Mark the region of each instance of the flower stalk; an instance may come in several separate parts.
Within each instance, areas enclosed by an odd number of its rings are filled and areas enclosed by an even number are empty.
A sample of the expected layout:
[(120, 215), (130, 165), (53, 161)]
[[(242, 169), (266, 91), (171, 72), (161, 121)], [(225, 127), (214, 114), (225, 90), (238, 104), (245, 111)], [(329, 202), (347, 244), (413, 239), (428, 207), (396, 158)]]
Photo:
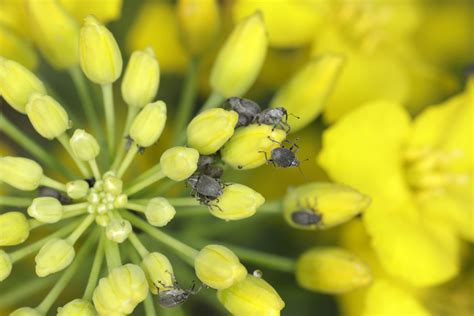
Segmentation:
[(92, 297), (98, 281), (100, 275), (100, 271), (103, 263), (104, 255), (104, 242), (105, 236), (101, 233), (100, 241), (95, 254), (94, 259), (87, 283), (86, 288), (83, 295), (83, 299), (91, 301)]
[(105, 115), (106, 122), (107, 136), (107, 143), (108, 147), (109, 155), (112, 156), (114, 151), (115, 145), (115, 122), (114, 103), (113, 96), (112, 83), (109, 83), (101, 85)]

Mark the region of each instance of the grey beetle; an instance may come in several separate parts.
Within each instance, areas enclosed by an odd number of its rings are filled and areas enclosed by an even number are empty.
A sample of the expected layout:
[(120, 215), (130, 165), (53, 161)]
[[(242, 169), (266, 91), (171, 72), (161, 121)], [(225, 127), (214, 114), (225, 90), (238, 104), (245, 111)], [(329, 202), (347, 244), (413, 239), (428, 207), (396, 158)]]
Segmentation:
[(251, 100), (238, 97), (232, 97), (226, 100), (230, 105), (232, 110), (238, 113), (239, 117), (238, 118), (238, 123), (235, 127), (246, 126), (252, 123), (257, 115), (257, 114), (261, 112), (261, 109), (259, 105)]
[(215, 156), (208, 156), (202, 155), (199, 157), (198, 164), (197, 173), (206, 175), (211, 177), (215, 179), (219, 179), (222, 177), (224, 170), (222, 167), (214, 163), (216, 158)]
[(275, 108), (268, 108), (264, 110), (256, 115), (254, 121), (259, 124), (271, 125), (273, 130), (278, 127), (284, 130), (288, 135), (291, 129), (291, 128), (287, 121), (288, 121), (288, 114), (287, 110), (283, 107), (279, 107)]
[(189, 289), (184, 289), (180, 287), (176, 280), (175, 276), (172, 273), (172, 277), (173, 285), (171, 286), (166, 286), (162, 284), (166, 289), (159, 291), (158, 296), (158, 302), (161, 307), (167, 308), (171, 308), (179, 305), (187, 301), (190, 296), (198, 293), (203, 287), (202, 284), (196, 291), (194, 288), (195, 284)]
[(301, 208), (291, 214), (291, 218), (294, 223), (300, 225), (307, 226), (316, 224), (320, 223), (322, 219), (322, 215), (315, 212), (313, 209), (309, 208)]
[(224, 185), (217, 179), (215, 179), (207, 175), (201, 174), (195, 174), (187, 179), (187, 183), (191, 186), (192, 190), (191, 194), (202, 204), (209, 206), (211, 201), (218, 199), (223, 193), (223, 189)]
[(277, 167), (287, 168), (290, 167), (298, 167), (300, 164), (300, 162), (296, 156), (297, 151), (298, 152), (299, 148), (296, 144), (287, 140), (283, 141), (292, 145), (288, 148), (284, 147), (283, 143), (278, 142), (269, 137), (267, 138), (281, 146), (276, 148), (271, 151), (271, 155), (270, 160), (267, 156), (266, 152), (262, 151), (264, 154), (267, 161)]
[(56, 199), (63, 205), (67, 205), (72, 203), (72, 199), (65, 194), (55, 189), (47, 187), (40, 186), (38, 190), (38, 196), (41, 197), (52, 197)]

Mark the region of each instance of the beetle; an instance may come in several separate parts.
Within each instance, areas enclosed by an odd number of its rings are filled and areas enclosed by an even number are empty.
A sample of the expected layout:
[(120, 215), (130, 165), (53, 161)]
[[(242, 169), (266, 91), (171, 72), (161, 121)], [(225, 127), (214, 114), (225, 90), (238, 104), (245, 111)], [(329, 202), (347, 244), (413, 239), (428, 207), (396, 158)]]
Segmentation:
[(281, 146), (273, 149), (272, 148), (270, 160), (265, 151), (260, 151), (265, 154), (265, 159), (270, 163), (277, 167), (287, 168), (290, 167), (296, 167), (300, 165), (300, 162), (296, 156), (299, 149), (298, 145), (287, 140), (283, 141), (292, 145), (288, 148), (285, 148), (283, 144), (275, 140), (270, 137), (267, 138)]
[(197, 171), (199, 174), (203, 174), (211, 177), (215, 179), (219, 179), (222, 177), (224, 170), (221, 166), (214, 164), (215, 158), (217, 157), (213, 156), (209, 156), (201, 155), (199, 158), (197, 165), (198, 165)]
[(38, 190), (38, 196), (41, 197), (52, 197), (56, 199), (63, 205), (67, 205), (72, 203), (72, 199), (65, 194), (62, 193), (55, 189), (49, 187), (45, 187), (41, 186)]
[(277, 107), (275, 108), (268, 108), (262, 111), (256, 115), (254, 121), (259, 124), (271, 125), (273, 130), (278, 127), (284, 130), (288, 135), (292, 127), (288, 123), (288, 114), (287, 110), (283, 107)]
[(209, 176), (204, 174), (195, 174), (187, 179), (187, 183), (191, 186), (192, 190), (191, 194), (202, 204), (209, 206), (211, 201), (217, 200), (223, 193), (223, 189), (224, 185), (220, 181)]
[(173, 273), (172, 275), (173, 286), (167, 286), (161, 283), (166, 289), (159, 291), (158, 303), (165, 308), (171, 308), (179, 305), (185, 302), (190, 296), (198, 293), (203, 287), (202, 284), (196, 291), (194, 282), (190, 289), (184, 289), (180, 287)]
[(238, 121), (236, 127), (246, 126), (252, 123), (257, 115), (257, 114), (261, 112), (261, 108), (258, 104), (251, 100), (238, 97), (232, 97), (227, 99), (227, 101), (230, 105), (232, 110), (238, 113), (239, 117), (238, 116)]
[(306, 226), (312, 225), (320, 223), (322, 219), (322, 215), (317, 213), (316, 211), (311, 208), (301, 208), (291, 214), (291, 218), (294, 223), (299, 225)]

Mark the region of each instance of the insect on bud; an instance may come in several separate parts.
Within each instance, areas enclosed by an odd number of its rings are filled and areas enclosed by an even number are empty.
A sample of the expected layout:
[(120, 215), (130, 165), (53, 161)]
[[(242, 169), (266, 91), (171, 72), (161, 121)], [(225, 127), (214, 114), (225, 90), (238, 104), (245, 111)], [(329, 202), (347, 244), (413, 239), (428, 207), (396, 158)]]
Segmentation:
[(44, 277), (62, 270), (69, 266), (74, 259), (75, 253), (73, 246), (67, 241), (62, 239), (54, 238), (45, 243), (35, 258), (36, 266), (36, 274), (40, 277)]
[(79, 199), (85, 197), (89, 191), (89, 187), (88, 183), (84, 180), (73, 180), (75, 181), (71, 181), (66, 184), (66, 191), (67, 195), (73, 199)]
[(39, 197), (34, 199), (31, 205), (27, 210), (28, 214), (32, 217), (43, 223), (53, 223), (57, 222), (62, 218), (63, 212), (63, 208), (60, 202), (56, 199), (52, 197)]
[(96, 314), (95, 310), (93, 306), (89, 301), (82, 299), (76, 299), (57, 309), (57, 316), (95, 316)]
[(167, 150), (163, 153), (160, 159), (160, 164), (162, 172), (169, 178), (175, 181), (182, 181), (188, 178), (196, 171), (199, 158), (199, 153), (196, 149), (179, 146), (178, 147), (174, 147)]
[(167, 113), (166, 104), (162, 101), (156, 101), (145, 106), (135, 118), (131, 125), (130, 132), (130, 136), (140, 147), (148, 147), (155, 143), (162, 134), (167, 118)]
[(98, 156), (100, 152), (100, 148), (98, 143), (94, 137), (90, 134), (81, 129), (76, 129), (73, 135), (70, 140), (70, 144), (73, 152), (76, 157), (80, 160), (85, 161), (90, 161), (94, 159)]
[(4, 251), (2, 250), (0, 250), (0, 282), (4, 280), (10, 275), (12, 268), (12, 264), (10, 256)]
[(34, 93), (46, 94), (46, 90), (42, 82), (35, 75), (22, 65), (12, 60), (6, 59), (0, 56), (0, 95), (4, 98), (7, 103), (20, 113), (26, 113), (25, 107), (28, 102), (31, 95)]
[(0, 157), (0, 180), (20, 190), (27, 191), (31, 191), (37, 189), (43, 176), (43, 170), (39, 164), (32, 160), (20, 157), (8, 157)]
[(106, 227), (106, 235), (108, 239), (117, 243), (121, 243), (127, 239), (129, 235), (132, 231), (132, 227), (130, 223), (130, 222), (127, 221), (122, 219), (114, 219), (110, 221)]
[(43, 137), (51, 140), (63, 134), (69, 127), (69, 121), (68, 114), (60, 104), (50, 96), (34, 93), (30, 98), (25, 108), (26, 109), (26, 113), (31, 123), (37, 132)]
[(166, 226), (174, 217), (176, 213), (175, 209), (168, 201), (168, 200), (162, 197), (158, 197), (150, 199), (145, 209), (145, 216), (148, 222), (149, 223), (154, 226), (161, 227)]
[(173, 281), (172, 277), (173, 273), (173, 269), (167, 257), (162, 254), (157, 252), (153, 252), (146, 255), (143, 259), (141, 265), (146, 274), (147, 279), (149, 284), (150, 290), (153, 294), (157, 294), (157, 293), (173, 286)]
[(30, 227), (27, 219), (22, 213), (18, 212), (7, 212), (0, 215), (0, 225), (1, 229), (0, 240), (0, 246), (10, 246), (17, 245), (22, 243), (28, 238), (29, 234)]

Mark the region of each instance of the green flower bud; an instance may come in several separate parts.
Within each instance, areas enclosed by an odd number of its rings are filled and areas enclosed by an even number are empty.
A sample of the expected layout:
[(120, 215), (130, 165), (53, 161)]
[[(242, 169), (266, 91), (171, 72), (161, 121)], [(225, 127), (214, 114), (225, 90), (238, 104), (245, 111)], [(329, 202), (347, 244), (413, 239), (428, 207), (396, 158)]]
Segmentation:
[(75, 253), (73, 246), (66, 240), (54, 238), (45, 243), (35, 258), (36, 266), (36, 274), (40, 277), (44, 277), (62, 270), (69, 266), (74, 259)]
[(82, 299), (76, 299), (57, 309), (57, 316), (95, 316), (96, 314), (95, 310), (93, 306), (89, 301)]
[(100, 152), (100, 148), (98, 143), (94, 137), (90, 134), (81, 129), (76, 129), (73, 135), (70, 139), (71, 148), (75, 156), (80, 160), (85, 161), (89, 161), (94, 159), (98, 156)]
[(0, 157), (0, 180), (20, 190), (27, 191), (31, 191), (37, 189), (43, 176), (43, 170), (39, 164), (32, 160), (20, 157)]
[(89, 187), (88, 183), (84, 180), (74, 180), (76, 181), (71, 181), (66, 184), (66, 189), (67, 195), (73, 199), (79, 199), (84, 197), (87, 195), (89, 191)]
[(174, 147), (167, 150), (161, 155), (160, 161), (161, 171), (169, 178), (175, 181), (182, 181), (188, 178), (196, 171), (197, 167), (197, 163), (199, 159), (199, 152), (192, 148), (177, 146), (179, 147)]
[(36, 93), (34, 93), (30, 98), (25, 108), (26, 112), (31, 123), (37, 132), (43, 137), (51, 140), (63, 134), (69, 127), (69, 121), (67, 113), (59, 103), (49, 96)]
[(30, 227), (27, 219), (22, 213), (18, 212), (8, 212), (0, 215), (0, 227), (1, 231), (0, 236), (0, 246), (10, 246), (17, 245), (22, 243), (28, 238), (29, 234)]
[(35, 198), (30, 206), (27, 210), (28, 214), (32, 217), (43, 223), (53, 223), (57, 222), (62, 218), (63, 212), (63, 207), (60, 202), (56, 199), (52, 197), (39, 197)]
[(117, 243), (121, 243), (127, 239), (129, 234), (132, 232), (132, 228), (131, 223), (127, 221), (122, 219), (112, 219), (108, 224), (106, 227), (106, 235), (108, 239), (113, 241)]
[(122, 193), (123, 181), (118, 178), (114, 176), (105, 176), (104, 179), (104, 190), (109, 193), (114, 194), (112, 195), (117, 196)]
[(176, 213), (175, 208), (170, 204), (166, 198), (161, 197), (157, 197), (149, 200), (149, 201), (145, 209), (145, 216), (148, 222), (149, 223), (154, 226), (161, 227), (166, 226), (174, 217)]
[(148, 147), (155, 143), (161, 135), (165, 125), (167, 116), (166, 104), (162, 101), (156, 101), (145, 106), (136, 117), (132, 123), (130, 129), (130, 136), (140, 147)]
[(6, 279), (10, 274), (12, 269), (12, 265), (10, 256), (4, 251), (0, 249), (0, 282)]
[(44, 316), (42, 313), (37, 310), (33, 308), (27, 307), (22, 307), (10, 313), (10, 316)]
[(147, 279), (149, 284), (150, 290), (153, 294), (157, 294), (157, 293), (173, 286), (173, 281), (172, 277), (173, 273), (173, 269), (167, 257), (162, 254), (157, 252), (153, 252), (146, 255), (143, 259), (141, 265), (146, 274)]
[(114, 202), (114, 207), (117, 208), (124, 208), (126, 205), (128, 201), (128, 196), (124, 194), (119, 194), (121, 195), (117, 196)]
[(247, 270), (240, 262), (238, 257), (230, 250), (224, 246), (216, 245), (208, 245), (202, 249), (195, 258), (194, 265), (197, 277), (205, 284), (215, 289), (221, 290), (232, 286), (234, 283), (242, 281), (247, 275)]

